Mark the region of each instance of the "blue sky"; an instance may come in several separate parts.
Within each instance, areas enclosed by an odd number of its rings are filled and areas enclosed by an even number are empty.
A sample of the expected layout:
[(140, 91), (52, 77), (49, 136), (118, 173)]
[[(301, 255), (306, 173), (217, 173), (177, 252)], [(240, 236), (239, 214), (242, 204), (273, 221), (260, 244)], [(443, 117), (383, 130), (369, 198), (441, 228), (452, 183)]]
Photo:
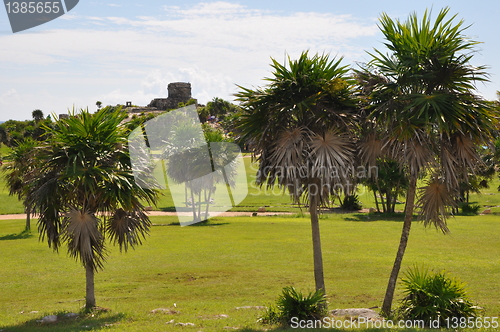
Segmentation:
[(446, 6), (470, 27), (464, 33), (481, 43), (473, 60), (473, 65), (488, 65), (492, 83), (478, 85), (478, 90), (486, 99), (496, 99), (495, 91), (500, 90), (500, 48), (498, 40), (500, 5), (499, 1), (355, 1), (310, 0), (306, 1), (283, 0), (223, 1), (129, 1), (99, 1), (81, 0), (74, 9), (60, 18), (21, 33), (12, 34), (5, 10), (0, 9), (0, 120), (16, 119), (20, 120), (29, 119), (34, 109), (41, 109), (45, 114), (62, 113), (73, 107), (94, 109), (97, 99), (105, 105), (124, 104), (127, 100), (139, 105), (146, 105), (154, 98), (167, 96), (166, 85), (171, 82), (182, 81), (191, 83), (193, 96), (202, 104), (216, 97), (231, 100), (239, 85), (248, 87), (265, 85), (263, 78), (270, 75), (270, 57), (283, 62), (286, 53), (293, 58), (305, 50), (344, 57), (344, 64), (351, 65), (370, 60), (366, 52), (376, 48), (384, 51), (383, 38), (377, 27), (377, 20), (382, 12), (403, 20), (415, 10), (420, 16), (426, 8), (432, 8), (435, 13)]

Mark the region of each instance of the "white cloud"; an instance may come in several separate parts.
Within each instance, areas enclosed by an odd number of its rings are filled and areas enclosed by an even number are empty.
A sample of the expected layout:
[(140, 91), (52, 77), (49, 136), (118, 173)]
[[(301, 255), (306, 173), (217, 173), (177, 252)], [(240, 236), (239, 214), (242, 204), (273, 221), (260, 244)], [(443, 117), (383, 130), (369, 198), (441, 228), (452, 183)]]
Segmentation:
[(81, 19), (85, 22), (105, 23), (108, 29), (104, 31), (91, 29), (53, 30), (54, 34), (44, 36), (27, 34), (1, 37), (3, 44), (9, 45), (0, 55), (0, 60), (25, 64), (54, 63), (91, 56), (88, 61), (100, 61), (107, 56), (114, 63), (121, 63), (131, 61), (140, 62), (143, 57), (154, 63), (174, 58), (192, 63), (196, 58), (196, 63), (223, 62), (224, 67), (229, 57), (242, 57), (249, 61), (256, 55), (279, 55), (286, 51), (291, 54), (308, 49), (342, 54), (344, 49), (353, 54), (361, 52), (348, 45), (354, 38), (374, 35), (378, 29), (372, 21), (367, 24), (358, 22), (349, 15), (336, 16), (331, 14), (313, 13), (297, 13), (285, 16), (249, 9), (243, 6), (226, 2), (202, 3), (188, 9), (170, 8), (166, 11), (175, 14), (176, 19), (144, 16), (133, 19), (122, 17), (86, 17)]
[(269, 11), (255, 10), (249, 9), (245, 6), (239, 4), (220, 1), (208, 3), (203, 2), (186, 9), (182, 9), (178, 7), (174, 7), (164, 6), (164, 9), (170, 14), (172, 14), (187, 17), (192, 17), (196, 19), (209, 17), (226, 18), (232, 19), (238, 16), (248, 16), (253, 14), (258, 15)]
[(16, 89), (11, 88), (0, 95), (0, 107), (5, 108), (9, 107), (9, 106), (17, 104), (21, 102), (22, 102), (22, 100), (19, 95), (19, 94)]
[[(73, 104), (93, 108), (97, 99), (106, 104), (123, 103), (128, 100), (146, 105), (152, 98), (166, 96), (166, 84), (176, 81), (192, 82), (193, 96), (204, 104), (215, 96), (230, 100), (235, 91), (235, 83), (246, 86), (260, 84), (269, 71), (270, 56), (282, 61), (285, 52), (294, 57), (307, 48), (312, 52), (346, 55), (346, 64), (361, 58), (365, 51), (355, 43), (355, 39), (377, 34), (375, 22), (361, 22), (349, 15), (340, 16), (326, 13), (294, 13), (285, 15), (275, 12), (256, 10), (238, 4), (220, 1), (211, 3), (202, 3), (189, 7), (164, 7), (164, 11), (151, 16), (125, 17), (90, 17), (78, 16), (71, 21), (74, 28), (53, 30), (49, 33), (31, 34), (0, 35), (3, 47), (0, 53), (0, 64), (9, 64), (25, 76), (11, 75), (0, 86), (5, 91), (15, 86), (22, 100), (26, 98), (45, 98), (38, 93), (41, 85), (52, 84), (51, 97), (45, 96), (46, 103), (35, 108), (49, 107), (49, 101), (55, 109), (65, 109)], [(10, 109), (30, 107), (20, 102), (9, 104)], [(78, 82), (77, 89), (72, 82)], [(57, 89), (62, 96), (57, 96)]]

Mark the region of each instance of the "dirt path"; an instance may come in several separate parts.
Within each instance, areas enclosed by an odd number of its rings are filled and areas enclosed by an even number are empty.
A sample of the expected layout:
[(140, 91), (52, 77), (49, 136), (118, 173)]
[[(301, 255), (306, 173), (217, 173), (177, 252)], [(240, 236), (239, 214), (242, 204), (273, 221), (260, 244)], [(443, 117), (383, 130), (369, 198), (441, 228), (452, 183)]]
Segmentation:
[[(149, 211), (148, 214), (150, 216), (174, 216), (178, 215), (186, 216), (190, 216), (192, 212), (171, 212), (153, 211)], [(249, 216), (251, 216), (257, 212), (224, 212), (218, 216), (226, 217)], [(0, 220), (22, 219), (26, 219), (26, 214), (7, 214), (3, 215), (0, 215)], [(260, 216), (268, 216), (279, 215), (294, 214), (290, 212), (258, 212), (257, 215)], [(36, 219), (36, 214), (31, 218)]]

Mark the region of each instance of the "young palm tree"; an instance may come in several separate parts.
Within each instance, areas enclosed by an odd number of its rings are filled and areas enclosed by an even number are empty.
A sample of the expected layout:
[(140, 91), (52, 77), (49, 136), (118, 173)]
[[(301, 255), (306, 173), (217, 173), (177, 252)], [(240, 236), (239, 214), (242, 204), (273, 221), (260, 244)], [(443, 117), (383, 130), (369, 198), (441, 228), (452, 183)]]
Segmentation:
[(6, 172), (5, 177), (8, 189), (9, 189), (9, 195), (17, 195), (19, 199), (23, 201), (26, 214), (26, 223), (25, 230), (30, 232), (31, 226), (31, 208), (27, 197), (28, 192), (26, 184), (34, 178), (37, 177), (38, 167), (34, 159), (37, 142), (31, 138), (26, 138), (17, 144), (12, 150), (10, 157), (13, 162), (4, 169)]
[(319, 206), (328, 204), (330, 195), (337, 189), (349, 187), (354, 153), (353, 143), (349, 136), (350, 128), (356, 116), (356, 104), (353, 98), (351, 81), (346, 77), (348, 68), (340, 65), (341, 60), (330, 60), (327, 55), (316, 55), (309, 57), (306, 51), (296, 61), (289, 60), (287, 67), (272, 59), (273, 77), (265, 79), (270, 83), (265, 87), (253, 90), (241, 87), (241, 91), (236, 95), (245, 110), (240, 125), (244, 139), (252, 142), (254, 149), (253, 153), (259, 164), (256, 182), (262, 186), (265, 182), (270, 187), (277, 185), (290, 193), (293, 199), (297, 201), (302, 197), (308, 202), (312, 229), (315, 285), (317, 290), (325, 290), (318, 215)]
[(51, 137), (42, 145), (37, 155), (40, 174), (29, 183), (29, 203), (39, 215), (38, 225), (41, 238), (47, 240), (50, 247), (57, 250), (63, 243), (67, 245), (69, 255), (81, 261), (86, 271), (86, 310), (95, 308), (94, 273), (103, 268), (106, 255), (106, 236), (119, 245), (122, 251), (141, 243), (151, 224), (144, 210), (143, 202), (154, 204), (157, 198), (157, 192), (153, 189), (144, 189), (137, 185), (134, 179), (126, 144), (127, 140), (125, 129), (121, 123), (125, 116), (117, 112), (113, 113), (102, 111), (91, 114), (84, 109), (80, 113), (58, 121), (53, 129), (47, 128)]
[(407, 191), (405, 215), (400, 243), (389, 281), (382, 309), (384, 315), (390, 314), (395, 287), (410, 232), (417, 193), (417, 179), (425, 173), (430, 175), (430, 180), (420, 191), (417, 204), (420, 208), (426, 225), (433, 224), (444, 232), (448, 231), (445, 221), (453, 201), (452, 196), (457, 194), (460, 181), (467, 178), (468, 170), (474, 169), (479, 160), (476, 146), (487, 141), (495, 121), (488, 103), (475, 93), (475, 82), (488, 81), (484, 66), (475, 67), (470, 64), (475, 45), (479, 43), (464, 36), (463, 20), (454, 24), (455, 16), (448, 18), (449, 7), (439, 12), (433, 23), (430, 18), (430, 12), (426, 11), (421, 21), (413, 13), (406, 22), (395, 21), (384, 13), (380, 20), (380, 27), (387, 41), (388, 55), (376, 50), (371, 54), (373, 59), (367, 68), (358, 76), (370, 96), (371, 106), (368, 121), (376, 124), (384, 142), (378, 145), (377, 153), (383, 153), (400, 162), (408, 172), (409, 186)]

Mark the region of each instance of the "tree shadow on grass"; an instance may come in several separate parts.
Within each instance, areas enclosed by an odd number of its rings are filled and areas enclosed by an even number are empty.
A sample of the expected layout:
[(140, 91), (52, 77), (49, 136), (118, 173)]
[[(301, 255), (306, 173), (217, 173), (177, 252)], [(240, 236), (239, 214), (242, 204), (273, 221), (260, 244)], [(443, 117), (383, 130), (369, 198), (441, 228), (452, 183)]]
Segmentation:
[(3, 240), (12, 240), (25, 239), (30, 238), (34, 236), (29, 230), (25, 230), (17, 234), (10, 234), (2, 236), (0, 236), (0, 241)]
[[(193, 224), (189, 225), (189, 227), (203, 227), (218, 226), (227, 225), (230, 223), (228, 222), (217, 222), (217, 220), (215, 219), (210, 219), (209, 221), (205, 222), (200, 222)], [(180, 222), (170, 222), (172, 223), (164, 224), (158, 224), (156, 223), (152, 225), (154, 226), (180, 226)]]
[(75, 318), (71, 317), (64, 317), (65, 313), (57, 313), (58, 319), (56, 323), (44, 323), (38, 322), (44, 317), (39, 317), (35, 319), (32, 319), (20, 324), (5, 326), (0, 326), (0, 331), (7, 332), (37, 332), (41, 331), (54, 332), (68, 332), (91, 331), (97, 331), (103, 329), (108, 329), (126, 317), (123, 313), (109, 314), (98, 314), (94, 316), (90, 315), (79, 314), (79, 316)]
[[(404, 222), (404, 213), (356, 213), (358, 214), (353, 214), (348, 217), (344, 217), (344, 220), (349, 221), (364, 222), (383, 221), (387, 221)], [(418, 220), (418, 214), (413, 214), (413, 220)]]
[(174, 206), (168, 206), (166, 207), (158, 207), (159, 211), (166, 212), (191, 212), (192, 210), (192, 208), (188, 207), (177, 207), (177, 208)]

